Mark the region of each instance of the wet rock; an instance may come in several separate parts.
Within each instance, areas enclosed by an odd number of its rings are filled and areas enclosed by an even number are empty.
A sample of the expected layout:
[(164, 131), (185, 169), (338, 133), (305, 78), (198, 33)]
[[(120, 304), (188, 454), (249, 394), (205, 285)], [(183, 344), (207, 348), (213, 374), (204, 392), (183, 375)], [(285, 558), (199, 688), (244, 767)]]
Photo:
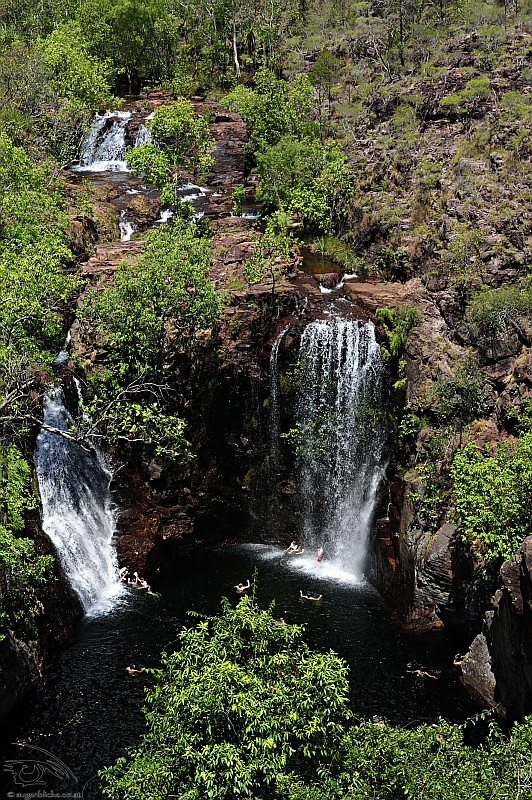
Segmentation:
[[(76, 623), (81, 616), (81, 606), (69, 585), (58, 561), (55, 561), (49, 581), (39, 587), (32, 600), (33, 610), (33, 632), (30, 638), (12, 630), (3, 630), (5, 637), (0, 643), (0, 721), (4, 720), (12, 713), (16, 712), (19, 703), (44, 684), (47, 666), (56, 652), (65, 645), (72, 634)], [(53, 546), (38, 524), (37, 520), (29, 520), (26, 533), (34, 541), (39, 554), (56, 555)]]
[(160, 210), (160, 203), (157, 198), (148, 196), (143, 194), (135, 194), (129, 199), (127, 205), (128, 218), (133, 220), (137, 226), (136, 229), (140, 231), (144, 230), (149, 227), (159, 218)]

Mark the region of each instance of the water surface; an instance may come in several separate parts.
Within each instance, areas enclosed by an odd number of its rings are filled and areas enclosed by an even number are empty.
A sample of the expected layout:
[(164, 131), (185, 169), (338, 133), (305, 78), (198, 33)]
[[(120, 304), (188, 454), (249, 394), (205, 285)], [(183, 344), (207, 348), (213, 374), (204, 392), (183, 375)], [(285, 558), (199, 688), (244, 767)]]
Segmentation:
[[(305, 624), (308, 644), (322, 650), (334, 649), (349, 662), (351, 677), (351, 705), (356, 714), (366, 717), (385, 717), (398, 725), (435, 720), (439, 715), (451, 720), (461, 720), (475, 711), (451, 669), (454, 644), (442, 633), (423, 635), (408, 634), (393, 622), (375, 590), (349, 576), (331, 573), (325, 561), (320, 566), (311, 558), (289, 557), (276, 548), (255, 544), (197, 551), (182, 557), (153, 583), (160, 600), (132, 590), (111, 613), (82, 621), (70, 646), (63, 652), (52, 672), (47, 693), (28, 715), (18, 730), (9, 731), (9, 741), (37, 745), (61, 760), (77, 779), (53, 780), (50, 774), (44, 775), (45, 789), (93, 798), (100, 796), (92, 777), (137, 742), (143, 730), (142, 701), (142, 677), (130, 677), (125, 670), (129, 664), (157, 666), (161, 649), (175, 647), (177, 635), (182, 626), (195, 623), (186, 613), (190, 608), (207, 614), (217, 613), (221, 596), (239, 601), (234, 586), (258, 573), (257, 601), (264, 607), (275, 601), (277, 614), (287, 621)], [(7, 746), (4, 758), (38, 757), (29, 749)], [(300, 590), (309, 595), (323, 595), (320, 603), (300, 599)], [(4, 775), (5, 792), (16, 789), (11, 775)], [(408, 670), (421, 669), (436, 677), (423, 679)]]

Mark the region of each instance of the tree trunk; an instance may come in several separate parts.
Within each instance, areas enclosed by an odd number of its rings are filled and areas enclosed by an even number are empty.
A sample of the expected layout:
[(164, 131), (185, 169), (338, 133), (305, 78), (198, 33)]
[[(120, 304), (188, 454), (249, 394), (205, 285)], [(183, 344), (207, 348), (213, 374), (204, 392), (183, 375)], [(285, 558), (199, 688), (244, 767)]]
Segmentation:
[(233, 52), (235, 67), (236, 76), (238, 80), (240, 80), (241, 72), (238, 56), (237, 42), (236, 31), (236, 23), (233, 17)]

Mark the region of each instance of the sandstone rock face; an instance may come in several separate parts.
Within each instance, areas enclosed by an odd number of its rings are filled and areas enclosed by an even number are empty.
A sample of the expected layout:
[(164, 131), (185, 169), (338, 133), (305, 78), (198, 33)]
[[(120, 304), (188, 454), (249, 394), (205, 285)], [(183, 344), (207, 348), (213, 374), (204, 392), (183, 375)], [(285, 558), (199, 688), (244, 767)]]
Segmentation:
[(473, 693), (480, 697), (487, 707), (495, 708), (499, 714), (512, 720), (519, 719), (532, 712), (532, 536), (526, 539), (516, 556), (503, 564), (500, 570), (503, 586), (493, 597), (492, 608), (485, 615), (482, 633), (477, 636), (462, 663), (463, 682)]
[(496, 684), (491, 657), (485, 634), (480, 632), (475, 638), (468, 652), (461, 662), (462, 681), (474, 697), (484, 706), (492, 707), (496, 705), (494, 699), (496, 691)]

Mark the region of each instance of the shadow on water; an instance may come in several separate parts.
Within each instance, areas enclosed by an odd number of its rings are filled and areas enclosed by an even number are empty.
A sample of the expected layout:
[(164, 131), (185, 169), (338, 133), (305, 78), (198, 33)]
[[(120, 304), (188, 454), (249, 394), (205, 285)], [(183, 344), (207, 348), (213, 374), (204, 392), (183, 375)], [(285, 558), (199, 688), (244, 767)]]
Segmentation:
[[(53, 779), (50, 765), (41, 786), (13, 784), (16, 771), (4, 774), (5, 791), (30, 792), (40, 788), (87, 798), (100, 797), (92, 779), (99, 769), (111, 763), (137, 742), (144, 728), (142, 712), (143, 676), (129, 676), (124, 669), (129, 665), (157, 666), (162, 648), (173, 649), (181, 626), (194, 623), (186, 613), (190, 609), (208, 614), (217, 613), (222, 595), (238, 601), (234, 585), (251, 577), (256, 566), (258, 571), (257, 599), (263, 608), (275, 601), (275, 613), (290, 622), (305, 624), (308, 644), (318, 649), (335, 649), (351, 666), (351, 705), (357, 716), (384, 717), (397, 724), (411, 724), (443, 718), (461, 720), (476, 711), (451, 671), (453, 643), (441, 633), (420, 636), (406, 633), (391, 620), (375, 590), (366, 584), (331, 579), (321, 574), (321, 565), (285, 555), (276, 548), (257, 544), (196, 551), (181, 559), (152, 583), (160, 599), (133, 590), (111, 613), (82, 621), (72, 642), (56, 662), (45, 697), (27, 713), (24, 723), (6, 734), (9, 741), (38, 746), (65, 764), (76, 778)], [(36, 760), (47, 762), (48, 757), (24, 747), (7, 746), (3, 759)], [(300, 600), (300, 590), (312, 596), (323, 595), (319, 603)], [(437, 677), (424, 679), (407, 670), (419, 668)]]

